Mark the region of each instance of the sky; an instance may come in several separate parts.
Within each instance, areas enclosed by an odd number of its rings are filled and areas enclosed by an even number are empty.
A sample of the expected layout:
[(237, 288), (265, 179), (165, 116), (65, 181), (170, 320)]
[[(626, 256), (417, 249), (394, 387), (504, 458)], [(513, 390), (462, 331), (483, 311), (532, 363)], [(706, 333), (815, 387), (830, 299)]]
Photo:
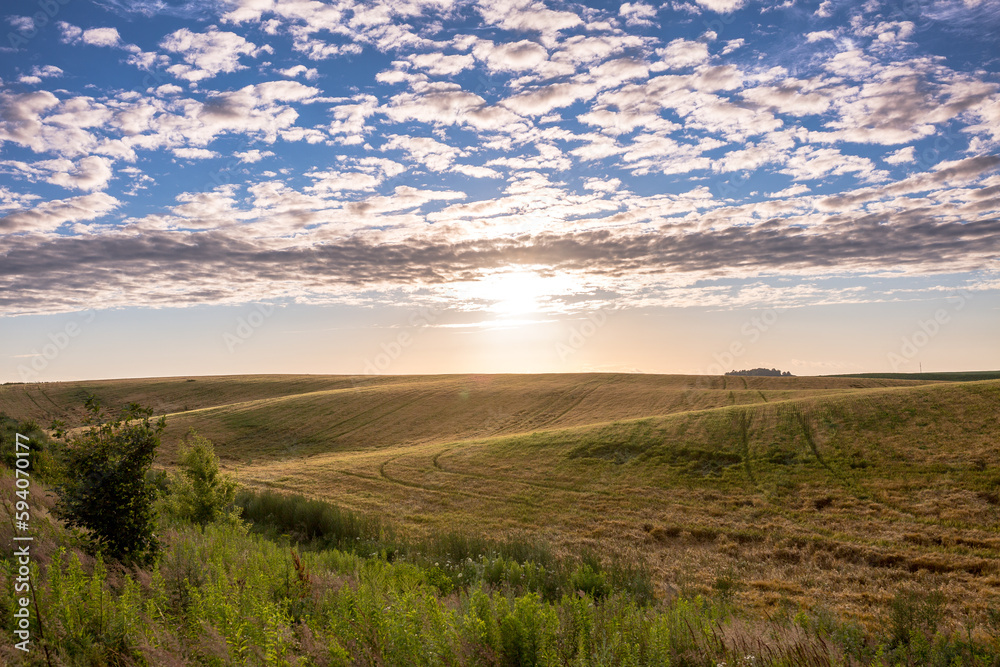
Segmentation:
[(5, 3), (0, 48), (0, 382), (248, 373), (452, 373), (614, 371), (711, 374), (765, 365), (800, 375), (998, 369), (1000, 353), (1000, 0), (784, 0), (669, 0), (608, 3), (519, 0), (318, 1), (36, 0)]

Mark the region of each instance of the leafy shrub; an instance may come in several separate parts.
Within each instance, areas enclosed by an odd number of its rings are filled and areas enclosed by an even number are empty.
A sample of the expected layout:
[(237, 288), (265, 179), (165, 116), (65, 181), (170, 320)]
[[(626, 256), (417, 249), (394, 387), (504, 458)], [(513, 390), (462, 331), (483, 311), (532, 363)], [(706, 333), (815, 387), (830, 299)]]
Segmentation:
[(149, 559), (157, 552), (153, 503), (155, 492), (145, 478), (153, 462), (165, 421), (162, 417), (154, 426), (150, 421), (153, 409), (130, 403), (114, 421), (106, 421), (98, 401), (92, 397), (86, 400), (89, 429), (68, 442), (65, 456), (67, 470), (72, 472), (57, 489), (59, 499), (54, 510), (70, 526), (85, 529), (96, 544), (106, 555), (116, 560), (141, 562)]
[(19, 421), (0, 412), (0, 462), (11, 468), (16, 467), (17, 451), (25, 451), (17, 449), (17, 434), (28, 437), (27, 441), (21, 439), (22, 447), (26, 446), (29, 453), (27, 457), (28, 465), (26, 470), (38, 478), (51, 481), (56, 479), (59, 467), (52, 442), (38, 424), (32, 420)]
[(502, 650), (509, 664), (518, 666), (557, 665), (556, 652), (556, 643), (559, 625), (558, 616), (552, 607), (542, 602), (537, 594), (531, 593), (515, 600), (512, 609), (504, 616), (500, 623), (500, 630)]
[(182, 471), (170, 480), (168, 486), (168, 502), (175, 515), (200, 525), (222, 520), (231, 523), (239, 522), (240, 508), (235, 505), (237, 483), (231, 476), (220, 474), (218, 458), (210, 441), (190, 431), (181, 444), (179, 455)]
[(571, 577), (571, 584), (574, 589), (582, 592), (596, 599), (600, 599), (610, 593), (611, 587), (607, 580), (606, 574), (599, 569), (595, 569), (591, 563), (584, 563), (575, 569)]

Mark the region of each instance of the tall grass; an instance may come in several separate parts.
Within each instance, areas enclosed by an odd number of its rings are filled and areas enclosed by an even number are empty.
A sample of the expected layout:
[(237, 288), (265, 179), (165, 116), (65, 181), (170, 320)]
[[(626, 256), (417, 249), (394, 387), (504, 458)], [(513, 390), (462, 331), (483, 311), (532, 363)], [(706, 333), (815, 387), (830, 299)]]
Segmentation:
[(420, 540), (402, 540), (375, 516), (356, 513), (322, 501), (294, 494), (244, 489), (237, 496), (236, 503), (253, 530), (273, 538), (283, 536), (309, 549), (340, 549), (366, 556), (377, 556), (389, 562), (402, 561), (414, 563), (426, 569), (442, 593), (465, 589), (478, 582), (519, 592), (533, 592), (550, 601), (581, 590), (598, 600), (614, 591), (627, 595), (639, 604), (652, 602), (654, 592), (650, 573), (644, 565), (607, 557), (602, 560), (595, 553), (585, 552), (576, 558), (557, 558), (546, 544), (534, 538), (517, 534), (504, 535), (499, 539), (454, 532), (435, 534)]
[[(541, 543), (515, 538), (493, 541), (458, 534), (411, 542), (396, 540), (377, 521), (323, 504), (289, 497), (242, 495), (273, 523), (196, 525), (176, 520), (162, 528), (163, 551), (152, 566), (126, 569), (67, 547), (41, 551), (32, 568), (38, 614), (33, 616), (33, 651), (25, 656), (6, 643), (0, 646), (0, 663), (39, 665), (491, 665), (495, 666), (728, 665), (1000, 665), (1000, 645), (993, 634), (950, 632), (940, 626), (940, 598), (930, 593), (903, 590), (890, 607), (883, 630), (843, 622), (827, 612), (802, 609), (767, 621), (742, 614), (727, 597), (682, 596), (656, 601), (634, 582), (642, 576), (587, 555), (571, 559), (558, 558)], [(0, 624), (8, 634), (13, 630), (15, 561), (0, 559)], [(290, 531), (276, 521), (284, 516), (312, 540), (292, 547)], [(70, 543), (70, 536), (55, 524), (45, 539)]]
[[(444, 596), (430, 570), (412, 563), (386, 561), (331, 549), (298, 553), (270, 539), (236, 527), (213, 524), (204, 528), (188, 525), (166, 531), (162, 558), (150, 569), (125, 571), (62, 549), (36, 572), (38, 603), (50, 656), (59, 664), (82, 665), (522, 665), (812, 665), (835, 664), (910, 665), (998, 665), (999, 647), (978, 645), (939, 632), (903, 643), (862, 634), (849, 643), (850, 632), (830, 618), (803, 612), (788, 620), (765, 622), (743, 618), (727, 605), (697, 596), (643, 606), (615, 589), (599, 599), (580, 591), (548, 601), (537, 593), (493, 588), (482, 580)], [(36, 645), (25, 664), (45, 664), (45, 653)], [(11, 609), (10, 587), (5, 585), (3, 610)], [(13, 661), (12, 649), (4, 647), (0, 657)], [(9, 612), (4, 611), (3, 626), (10, 628)]]

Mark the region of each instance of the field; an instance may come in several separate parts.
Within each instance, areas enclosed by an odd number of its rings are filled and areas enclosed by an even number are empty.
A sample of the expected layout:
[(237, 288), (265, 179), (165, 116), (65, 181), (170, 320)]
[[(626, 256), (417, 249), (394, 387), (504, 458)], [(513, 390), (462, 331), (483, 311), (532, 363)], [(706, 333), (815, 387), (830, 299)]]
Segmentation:
[(485, 536), (527, 535), (552, 545), (559, 554), (585, 550), (649, 565), (659, 598), (723, 593), (741, 607), (765, 615), (818, 606), (871, 625), (884, 620), (888, 604), (901, 590), (940, 591), (946, 601), (946, 618), (955, 625), (985, 617), (1000, 604), (1000, 380), (947, 382), (918, 379), (819, 377), (789, 378), (585, 374), (371, 377), (317, 376), (206, 377), (11, 385), (0, 386), (0, 412), (46, 425), (54, 418), (78, 425), (83, 398), (90, 392), (112, 407), (136, 400), (168, 416), (160, 464), (172, 467), (178, 438), (191, 428), (213, 441), (226, 467), (249, 487), (297, 492), (375, 516), (415, 539), (454, 530)]

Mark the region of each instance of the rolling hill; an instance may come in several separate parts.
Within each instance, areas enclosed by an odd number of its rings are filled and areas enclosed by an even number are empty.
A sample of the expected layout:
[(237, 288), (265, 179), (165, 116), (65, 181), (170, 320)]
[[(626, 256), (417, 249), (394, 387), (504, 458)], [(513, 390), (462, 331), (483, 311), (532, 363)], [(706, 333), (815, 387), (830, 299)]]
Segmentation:
[(78, 420), (82, 397), (91, 392), (112, 407), (136, 400), (169, 417), (160, 460), (170, 466), (178, 438), (192, 428), (214, 441), (223, 461), (247, 485), (299, 492), (379, 515), (402, 530), (418, 534), (455, 529), (491, 535), (514, 531), (539, 536), (567, 552), (587, 548), (645, 561), (653, 568), (662, 596), (678, 589), (709, 592), (723, 576), (731, 580), (740, 602), (767, 610), (818, 602), (862, 619), (873, 619), (902, 585), (941, 589), (952, 605), (984, 609), (1000, 601), (1000, 381), (946, 382), (876, 378), (781, 378), (584, 374), (368, 377), (320, 376), (201, 377), (0, 386), (0, 410), (19, 418)]

